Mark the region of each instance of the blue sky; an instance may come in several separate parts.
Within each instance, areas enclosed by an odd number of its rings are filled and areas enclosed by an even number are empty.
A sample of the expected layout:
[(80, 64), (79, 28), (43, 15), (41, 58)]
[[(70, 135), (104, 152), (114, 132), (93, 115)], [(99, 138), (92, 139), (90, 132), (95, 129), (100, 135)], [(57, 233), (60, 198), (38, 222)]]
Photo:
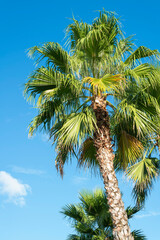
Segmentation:
[[(100, 10), (103, 8), (110, 11), (115, 11), (121, 18), (123, 29), (127, 36), (134, 34), (137, 46), (144, 45), (153, 49), (160, 49), (160, 29), (159, 25), (160, 21), (160, 4), (158, 0), (148, 1), (136, 1), (132, 2), (126, 1), (88, 0), (74, 1), (70, 0), (66, 1), (40, 1), (1, 1), (0, 12), (1, 37), (0, 40), (0, 84), (1, 88), (0, 101), (1, 112), (0, 123), (1, 128), (0, 139), (0, 159), (0, 239), (7, 240), (65, 240), (68, 234), (72, 232), (68, 223), (59, 212), (64, 205), (68, 203), (73, 203), (78, 201), (78, 192), (84, 189), (92, 190), (98, 187), (103, 187), (101, 179), (93, 177), (90, 173), (78, 170), (75, 163), (66, 167), (63, 181), (57, 173), (54, 164), (55, 154), (50, 142), (47, 141), (47, 135), (42, 133), (35, 136), (31, 139), (28, 138), (28, 132), (27, 128), (30, 121), (36, 114), (36, 110), (23, 99), (23, 86), (29, 74), (35, 67), (32, 60), (27, 57), (26, 50), (30, 47), (49, 41), (54, 41), (64, 45), (64, 29), (70, 23), (70, 19), (74, 13), (74, 16), (85, 21), (90, 21), (97, 16), (96, 10)], [(159, 240), (160, 207), (159, 203), (160, 195), (160, 182), (157, 181), (143, 211), (136, 216), (131, 222), (132, 229), (142, 229), (149, 240)], [(119, 182), (120, 186), (126, 206), (131, 203), (131, 189), (132, 185), (125, 180), (122, 176), (119, 176)]]

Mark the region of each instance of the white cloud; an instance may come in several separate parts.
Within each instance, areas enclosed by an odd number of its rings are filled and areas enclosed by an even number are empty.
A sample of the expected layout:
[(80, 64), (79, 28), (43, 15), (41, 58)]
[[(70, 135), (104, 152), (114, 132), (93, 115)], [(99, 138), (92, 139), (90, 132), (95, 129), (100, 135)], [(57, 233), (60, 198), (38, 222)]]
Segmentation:
[(31, 140), (33, 140), (36, 136), (36, 134), (32, 135), (32, 137), (29, 133), (28, 135), (28, 139)]
[(13, 166), (12, 169), (13, 172), (25, 174), (36, 175), (41, 175), (45, 174), (45, 172), (41, 170), (36, 169), (22, 168), (24, 167)]
[(75, 176), (73, 179), (73, 183), (76, 184), (80, 184), (85, 182), (89, 179), (85, 177), (81, 177)]
[(4, 171), (0, 171), (0, 195), (3, 195), (7, 197), (7, 202), (11, 202), (15, 204), (20, 206), (24, 206), (25, 204), (25, 197), (26, 197), (28, 193), (31, 189), (29, 185), (20, 183), (20, 181), (13, 177), (8, 173)]
[(148, 213), (135, 216), (135, 218), (143, 218), (148, 217), (159, 216), (160, 214), (160, 212), (150, 212)]
[(48, 142), (50, 138), (49, 134), (42, 134), (41, 136), (41, 140), (44, 142)]
[[(49, 134), (38, 134), (38, 138), (39, 137), (41, 141), (45, 142), (49, 142), (50, 141), (50, 137)], [(29, 140), (33, 140), (37, 135), (35, 133), (31, 136), (32, 135), (28, 134), (28, 138)]]

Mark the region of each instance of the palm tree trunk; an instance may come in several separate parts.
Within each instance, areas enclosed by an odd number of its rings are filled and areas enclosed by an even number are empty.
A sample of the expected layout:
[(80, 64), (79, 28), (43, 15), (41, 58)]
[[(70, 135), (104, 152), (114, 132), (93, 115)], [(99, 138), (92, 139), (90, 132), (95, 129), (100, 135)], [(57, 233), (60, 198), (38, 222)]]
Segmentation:
[(113, 231), (113, 235), (115, 240), (132, 240), (135, 238), (131, 234), (130, 228), (128, 224), (128, 220), (127, 216), (122, 199), (114, 169), (113, 163), (114, 157), (111, 140), (110, 136), (109, 117), (106, 107), (106, 101), (104, 97), (96, 97), (92, 105), (94, 111), (96, 116), (98, 129), (94, 132), (94, 142), (97, 152), (97, 159), (99, 163), (101, 173), (103, 177), (104, 184), (107, 196), (109, 206), (109, 210), (111, 215), (114, 227)]

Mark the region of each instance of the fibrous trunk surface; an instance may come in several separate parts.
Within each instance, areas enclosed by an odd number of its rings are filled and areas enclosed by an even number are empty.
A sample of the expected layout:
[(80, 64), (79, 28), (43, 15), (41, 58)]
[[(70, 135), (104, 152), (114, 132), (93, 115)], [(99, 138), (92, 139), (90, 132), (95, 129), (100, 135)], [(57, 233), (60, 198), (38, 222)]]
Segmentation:
[(127, 216), (122, 199), (114, 169), (113, 163), (114, 157), (111, 140), (110, 133), (109, 120), (109, 116), (106, 107), (106, 102), (104, 97), (96, 97), (92, 105), (94, 111), (96, 116), (98, 129), (94, 132), (94, 142), (97, 152), (97, 156), (96, 156), (100, 166), (100, 170), (103, 177), (104, 184), (107, 196), (109, 206), (109, 210), (111, 215), (114, 227), (113, 231), (113, 235), (115, 240), (135, 240), (131, 234), (130, 228), (128, 224), (128, 220)]

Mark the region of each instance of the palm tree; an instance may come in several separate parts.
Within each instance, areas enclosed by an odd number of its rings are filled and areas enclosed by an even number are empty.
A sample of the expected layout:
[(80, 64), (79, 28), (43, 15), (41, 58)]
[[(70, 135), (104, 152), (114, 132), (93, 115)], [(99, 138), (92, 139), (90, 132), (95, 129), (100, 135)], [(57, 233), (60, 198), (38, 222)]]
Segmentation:
[(29, 50), (29, 55), (36, 59), (36, 64), (43, 63), (30, 76), (25, 88), (25, 93), (29, 100), (35, 99), (38, 110), (38, 114), (32, 121), (29, 127), (29, 133), (32, 135), (35, 130), (40, 129), (48, 132), (56, 147), (57, 154), (56, 161), (56, 167), (63, 176), (63, 165), (73, 157), (77, 157), (80, 165), (89, 160), (92, 166), (97, 162), (102, 176), (113, 224), (113, 234), (115, 239), (133, 239), (129, 228), (127, 216), (122, 199), (115, 173), (116, 168), (125, 169), (135, 163), (141, 158), (146, 147), (150, 146), (151, 139), (158, 133), (159, 128), (153, 119), (153, 109), (149, 106), (154, 104), (154, 109), (158, 115), (159, 107), (156, 103), (156, 98), (150, 96), (148, 89), (150, 87), (156, 89), (160, 84), (160, 69), (156, 67), (155, 62), (159, 61), (159, 52), (156, 50), (151, 50), (143, 46), (138, 47), (136, 50), (131, 37), (124, 39), (120, 26), (119, 21), (113, 13), (105, 12), (105, 10), (99, 12), (99, 17), (94, 20), (92, 24), (89, 24), (73, 19), (73, 23), (69, 25), (66, 31), (68, 51), (64, 50), (58, 43), (48, 42), (41, 46), (35, 46)]
[[(113, 226), (111, 217), (109, 211), (109, 205), (108, 205), (105, 193), (100, 189), (98, 189), (93, 192), (84, 192), (80, 193), (79, 198), (80, 202), (77, 204), (69, 204), (64, 207), (61, 212), (71, 223), (71, 225), (76, 232), (76, 234), (72, 234), (66, 239), (71, 240), (103, 240), (107, 239), (109, 240), (113, 239)], [(140, 208), (136, 206), (132, 207), (128, 206), (126, 210), (128, 219), (131, 219), (138, 211), (139, 213)], [(132, 234), (136, 240), (146, 240), (145, 236), (138, 230), (134, 230)]]

